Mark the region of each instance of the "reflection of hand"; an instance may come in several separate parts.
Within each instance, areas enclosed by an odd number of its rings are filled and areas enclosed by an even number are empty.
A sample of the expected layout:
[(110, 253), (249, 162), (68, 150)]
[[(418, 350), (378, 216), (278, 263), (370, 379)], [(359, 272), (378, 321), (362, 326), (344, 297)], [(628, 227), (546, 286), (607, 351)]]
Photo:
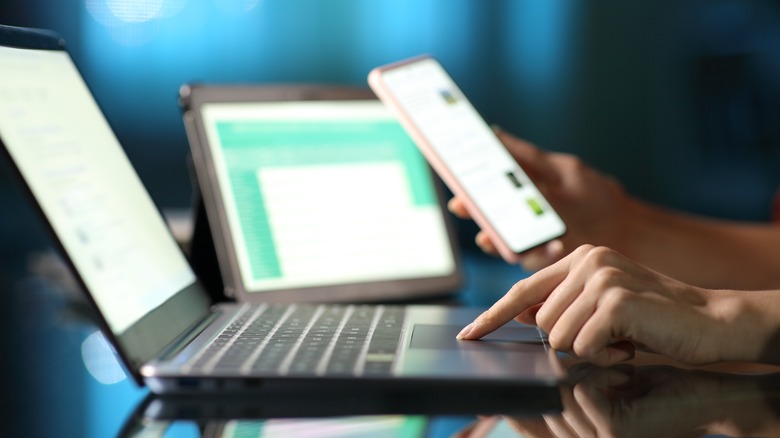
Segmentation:
[[(738, 436), (780, 436), (780, 423), (771, 408), (764, 389), (769, 381), (772, 386), (777, 387), (778, 376), (742, 376), (701, 371), (687, 371), (665, 366), (602, 368), (587, 365), (579, 372), (584, 376), (575, 385), (562, 388), (563, 412), (537, 418), (505, 417), (506, 421), (523, 437), (624, 437), (697, 436), (705, 434), (720, 434)], [(474, 427), (470, 430), (477, 431), (484, 430), (488, 424)], [(481, 420), (495, 422), (495, 418)], [(461, 436), (479, 436), (466, 434)]]
[[(780, 426), (773, 411), (769, 409), (761, 387), (763, 378), (714, 373), (702, 371), (686, 371), (670, 367), (649, 366), (635, 369), (628, 367), (606, 369), (593, 367), (584, 379), (562, 392), (564, 411), (561, 415), (544, 417), (544, 421), (552, 436), (643, 437), (674, 436), (696, 436), (704, 434), (749, 435), (764, 435), (777, 436)], [(523, 427), (521, 419), (510, 419), (511, 423), (518, 427)]]
[[(570, 431), (576, 436), (642, 437), (675, 436), (698, 431), (711, 421), (719, 419), (722, 412), (717, 404), (724, 400), (718, 376), (710, 376), (663, 367), (634, 370), (630, 368), (602, 368), (592, 367), (585, 379), (562, 391), (562, 400), (564, 404), (564, 414), (544, 418), (548, 428), (557, 435)], [(757, 389), (748, 385), (744, 390), (749, 391)]]
[[(547, 153), (507, 133), (499, 132), (498, 136), (518, 162), (539, 188), (542, 193), (561, 216), (568, 227), (566, 235), (560, 239), (522, 254), (521, 262), (524, 268), (535, 271), (556, 261), (582, 244), (589, 243), (615, 247), (625, 240), (621, 237), (625, 215), (631, 211), (629, 199), (620, 185), (613, 179), (600, 173), (585, 165), (573, 155), (558, 153)], [(449, 208), (456, 215), (464, 219), (471, 218), (460, 199), (456, 197), (449, 202)], [(496, 254), (495, 247), (483, 231), (476, 236), (476, 243), (487, 253)]]

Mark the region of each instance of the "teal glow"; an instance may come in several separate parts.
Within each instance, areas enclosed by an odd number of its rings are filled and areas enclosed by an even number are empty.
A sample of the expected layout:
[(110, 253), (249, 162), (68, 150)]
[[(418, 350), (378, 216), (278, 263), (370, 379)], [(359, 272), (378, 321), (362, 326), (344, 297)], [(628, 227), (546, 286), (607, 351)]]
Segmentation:
[(489, 120), (521, 116), (531, 109), (545, 113), (553, 111), (567, 83), (567, 60), (571, 55), (571, 28), (579, 2), (575, 0), (424, 0), (168, 0), (147, 0), (163, 2), (159, 16), (142, 22), (126, 22), (116, 19), (96, 19), (111, 15), (105, 2), (102, 14), (96, 14), (96, 5), (109, 0), (85, 0), (81, 22), (79, 63), (90, 85), (121, 138), (136, 142), (137, 126), (154, 128), (158, 144), (171, 138), (185, 145), (176, 98), (180, 85), (192, 82), (229, 83), (316, 83), (366, 86), (366, 74), (375, 66), (424, 53), (438, 58)]
[(506, 16), (506, 52), (508, 56), (507, 75), (516, 78), (515, 84), (521, 88), (522, 95), (530, 99), (534, 99), (534, 104), (544, 107), (546, 102), (552, 102), (562, 97), (566, 91), (565, 84), (569, 82), (568, 74), (576, 52), (573, 37), (577, 23), (575, 19), (581, 2), (577, 0), (528, 0), (509, 3), (509, 12)]

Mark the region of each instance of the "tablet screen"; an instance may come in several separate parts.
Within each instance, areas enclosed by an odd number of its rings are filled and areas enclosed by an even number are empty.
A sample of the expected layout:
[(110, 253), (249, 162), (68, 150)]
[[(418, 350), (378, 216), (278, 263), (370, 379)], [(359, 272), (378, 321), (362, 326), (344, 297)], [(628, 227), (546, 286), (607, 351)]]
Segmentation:
[(456, 263), (443, 212), (429, 168), (406, 133), (380, 102), (373, 100), (321, 101), (206, 103), (201, 108), (201, 116), (234, 250), (244, 290), (251, 292), (443, 276), (456, 271)]

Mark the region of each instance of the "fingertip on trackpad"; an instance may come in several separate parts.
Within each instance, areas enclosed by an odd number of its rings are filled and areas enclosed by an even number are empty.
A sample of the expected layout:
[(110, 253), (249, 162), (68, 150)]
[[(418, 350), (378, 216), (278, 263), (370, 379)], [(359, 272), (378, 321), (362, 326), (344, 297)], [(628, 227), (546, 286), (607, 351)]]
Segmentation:
[(429, 349), (436, 349), (491, 348), (513, 345), (543, 345), (545, 341), (542, 334), (535, 326), (522, 326), (502, 327), (477, 341), (456, 340), (456, 336), (463, 327), (452, 325), (415, 324), (413, 330), (410, 348)]

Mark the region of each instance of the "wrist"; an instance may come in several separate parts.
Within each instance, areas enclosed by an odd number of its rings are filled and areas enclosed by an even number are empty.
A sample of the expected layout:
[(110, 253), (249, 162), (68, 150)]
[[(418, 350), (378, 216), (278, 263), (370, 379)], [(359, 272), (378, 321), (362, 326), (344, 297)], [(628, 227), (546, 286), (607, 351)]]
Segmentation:
[(712, 291), (714, 298), (712, 306), (716, 326), (713, 339), (718, 349), (718, 357), (720, 361), (742, 361), (780, 364), (780, 347), (778, 331), (780, 327), (780, 314), (772, 298), (778, 295), (777, 291)]

